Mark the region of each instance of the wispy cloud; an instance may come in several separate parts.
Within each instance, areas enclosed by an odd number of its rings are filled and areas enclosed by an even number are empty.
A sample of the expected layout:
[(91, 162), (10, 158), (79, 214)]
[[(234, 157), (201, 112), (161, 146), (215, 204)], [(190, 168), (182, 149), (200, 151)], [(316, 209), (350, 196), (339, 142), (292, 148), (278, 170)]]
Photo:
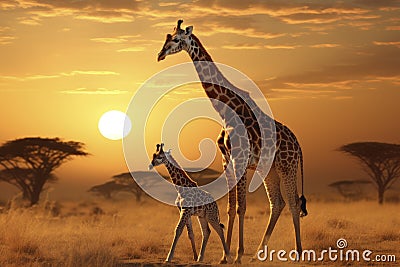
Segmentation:
[(65, 94), (71, 94), (98, 95), (116, 95), (125, 94), (129, 92), (125, 90), (110, 89), (102, 88), (92, 89), (88, 89), (83, 87), (81, 88), (76, 88), (78, 89), (60, 91), (60, 93)]
[(271, 45), (253, 44), (235, 44), (231, 45), (225, 45), (221, 47), (225, 49), (236, 50), (251, 50), (270, 49), (293, 49), (301, 47), (300, 45), (291, 45), (281, 44)]
[(60, 75), (65, 76), (86, 75), (119, 75), (119, 73), (113, 71), (99, 70), (73, 70), (75, 71), (67, 72), (60, 73)]
[(17, 39), (13, 36), (1, 36), (0, 34), (0, 45), (5, 45), (10, 44), (14, 41), (13, 40)]
[(310, 46), (310, 47), (315, 48), (333, 48), (341, 46), (339, 44), (329, 43), (324, 43), (322, 44), (315, 44)]
[(117, 37), (104, 37), (100, 38), (93, 38), (89, 40), (100, 43), (123, 43), (128, 41), (128, 40), (123, 38)]
[(134, 16), (140, 8), (140, 1), (133, 0), (129, 1), (125, 0), (103, 1), (61, 1), (39, 0), (20, 0), (16, 1), (8, 0), (3, 0), (0, 6), (3, 9), (24, 9), (29, 16), (29, 18), (21, 18), (21, 23), (32, 25), (39, 25), (42, 19), (51, 17), (72, 16), (76, 19), (89, 20), (104, 23), (129, 22), (134, 21)]
[(400, 48), (400, 41), (374, 41), (373, 44), (380, 46), (394, 46), (398, 48)]
[(0, 27), (0, 45), (4, 45), (11, 44), (16, 38), (16, 37), (11, 35), (11, 28), (9, 27)]
[(234, 26), (230, 26), (218, 24), (208, 24), (201, 27), (201, 31), (202, 35), (206, 36), (210, 36), (216, 34), (234, 34), (252, 38), (266, 39), (265, 40), (281, 37), (286, 35), (286, 33), (275, 33), (259, 31), (249, 27), (250, 28), (237, 28)]
[(115, 44), (122, 43), (131, 42), (132, 40), (132, 39), (140, 37), (139, 33), (138, 35), (124, 35), (112, 37), (101, 37), (91, 38), (90, 40), (95, 42), (111, 44)]
[(385, 29), (389, 31), (400, 31), (400, 26), (393, 25), (395, 26), (386, 26)]
[(59, 74), (39, 74), (22, 76), (18, 76), (0, 75), (0, 79), (7, 80), (27, 81), (34, 80), (50, 79), (63, 77), (67, 77), (81, 75), (102, 75), (100, 76), (107, 75), (120, 75), (119, 73), (111, 71), (107, 71), (101, 70), (102, 71), (84, 70), (74, 70), (76, 71), (57, 73)]
[(116, 51), (118, 52), (141, 52), (146, 50), (145, 47), (142, 47), (138, 46), (137, 47), (133, 47), (123, 48)]
[(222, 46), (223, 49), (238, 50), (254, 50), (263, 49), (264, 47), (263, 45), (253, 44), (239, 44), (235, 45), (226, 45)]
[(300, 47), (300, 45), (265, 45), (264, 47), (267, 49), (294, 49)]

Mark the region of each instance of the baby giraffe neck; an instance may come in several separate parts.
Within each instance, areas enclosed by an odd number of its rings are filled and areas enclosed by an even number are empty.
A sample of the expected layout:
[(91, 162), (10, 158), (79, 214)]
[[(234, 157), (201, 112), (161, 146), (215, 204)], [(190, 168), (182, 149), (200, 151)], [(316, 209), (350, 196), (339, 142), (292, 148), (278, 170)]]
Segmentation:
[(166, 165), (166, 167), (169, 173), (172, 183), (177, 186), (188, 187), (193, 187), (197, 186), (197, 183), (190, 178), (187, 174), (179, 165), (172, 156), (168, 156), (168, 162)]

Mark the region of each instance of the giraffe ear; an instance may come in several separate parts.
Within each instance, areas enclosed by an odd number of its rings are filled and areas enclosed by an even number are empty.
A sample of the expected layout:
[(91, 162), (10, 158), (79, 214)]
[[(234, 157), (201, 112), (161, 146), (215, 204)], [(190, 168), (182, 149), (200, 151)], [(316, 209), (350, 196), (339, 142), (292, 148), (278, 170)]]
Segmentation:
[(190, 36), (191, 35), (193, 30), (193, 26), (188, 26), (187, 28), (186, 26), (185, 34), (186, 36)]

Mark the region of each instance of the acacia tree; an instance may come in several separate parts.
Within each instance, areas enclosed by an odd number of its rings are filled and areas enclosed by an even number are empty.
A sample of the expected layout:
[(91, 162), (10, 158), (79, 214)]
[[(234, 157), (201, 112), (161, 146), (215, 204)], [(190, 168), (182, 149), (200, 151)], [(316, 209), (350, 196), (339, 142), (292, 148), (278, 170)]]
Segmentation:
[[(130, 172), (125, 172), (127, 173), (123, 173), (116, 175), (115, 175), (112, 177), (118, 185), (119, 184), (125, 186), (125, 191), (129, 192), (135, 195), (136, 201), (136, 202), (140, 202), (142, 197), (143, 191), (140, 187), (134, 180), (132, 177)], [(131, 174), (133, 175), (136, 173), (134, 172)]]
[(117, 193), (119, 192), (128, 191), (127, 187), (125, 185), (119, 184), (115, 181), (109, 181), (103, 184), (96, 185), (90, 188), (88, 191), (102, 196), (106, 199), (112, 199), (112, 196)]
[(393, 184), (400, 176), (400, 145), (376, 142), (358, 142), (345, 145), (339, 148), (339, 151), (346, 153), (357, 158), (378, 190), (378, 200), (379, 204), (382, 204), (384, 200), (384, 194), (386, 190), (390, 188)]
[(342, 196), (347, 200), (352, 200), (352, 201), (360, 199), (362, 196), (363, 191), (362, 189), (362, 185), (371, 184), (371, 181), (361, 180), (340, 180), (342, 181), (337, 181), (328, 185), (329, 186), (335, 188), (341, 196)]
[(24, 198), (30, 201), (30, 205), (34, 205), (39, 201), (41, 193), (46, 183), (55, 181), (57, 179), (52, 172), (64, 163), (70, 160), (75, 156), (87, 156), (88, 154), (84, 149), (84, 144), (80, 142), (70, 141), (63, 141), (58, 138), (50, 138), (30, 137), (8, 141), (0, 147), (0, 165), (2, 169), (0, 172), (0, 181), (6, 182), (15, 186), (21, 190)]

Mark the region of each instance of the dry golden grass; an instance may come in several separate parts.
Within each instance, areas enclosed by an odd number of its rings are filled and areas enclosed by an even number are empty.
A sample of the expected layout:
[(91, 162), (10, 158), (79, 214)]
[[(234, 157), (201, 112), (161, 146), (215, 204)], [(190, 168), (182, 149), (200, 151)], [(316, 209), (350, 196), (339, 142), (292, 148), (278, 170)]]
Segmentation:
[[(147, 199), (139, 205), (133, 201), (110, 203), (64, 203), (60, 210), (60, 215), (55, 217), (48, 211), (40, 207), (29, 209), (12, 209), (0, 215), (0, 266), (149, 266), (161, 264), (167, 255), (173, 236), (174, 229), (178, 219), (178, 209)], [(347, 239), (349, 249), (369, 249), (376, 253), (396, 255), (398, 264), (400, 257), (400, 225), (399, 204), (388, 203), (382, 206), (372, 202), (334, 203), (314, 202), (310, 200), (309, 205), (309, 215), (301, 220), (303, 245), (304, 249), (313, 249), (317, 251), (331, 247), (336, 248), (336, 239), (343, 238)], [(256, 198), (249, 196), (245, 227), (245, 254), (243, 260), (245, 266), (256, 250), (266, 226), (269, 209), (265, 198)], [(286, 207), (278, 222), (269, 244), (269, 249), (291, 251), (294, 247), (294, 234), (289, 211)], [(189, 240), (185, 231), (177, 247), (173, 263), (181, 265), (194, 264)], [(212, 232), (206, 252), (205, 264), (217, 264), (222, 254), (222, 248), (216, 234)], [(352, 265), (365, 266), (365, 262), (326, 262), (294, 263), (301, 266), (308, 265), (318, 266), (343, 265)], [(226, 199), (218, 201), (222, 220), (226, 223)], [(194, 220), (195, 232), (198, 247), (200, 246), (201, 236), (196, 220)], [(235, 254), (237, 243), (237, 225), (236, 223), (231, 251)], [(282, 266), (282, 262), (267, 262), (251, 264), (265, 266)], [(394, 266), (395, 262), (384, 266)]]

